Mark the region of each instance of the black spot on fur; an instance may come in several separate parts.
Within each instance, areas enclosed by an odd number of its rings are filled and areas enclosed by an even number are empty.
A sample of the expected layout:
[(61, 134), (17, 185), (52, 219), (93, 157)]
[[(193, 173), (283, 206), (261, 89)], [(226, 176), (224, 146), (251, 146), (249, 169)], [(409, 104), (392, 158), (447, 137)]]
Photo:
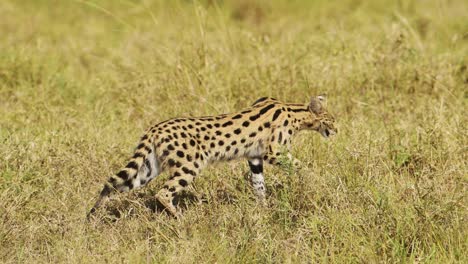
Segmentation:
[(225, 135), (226, 138), (230, 138), (231, 136), (232, 135), (228, 133), (226, 134)]
[(244, 143), (246, 142), (246, 139), (242, 138), (244, 139), (240, 139), (242, 140), (239, 142)]
[(132, 168), (133, 169), (138, 170), (138, 164), (134, 161), (132, 161), (128, 163), (126, 167), (128, 168)]
[(268, 99), (268, 97), (262, 97), (258, 99), (251, 105), (253, 106)]
[(101, 198), (103, 196), (107, 196), (112, 192), (112, 188), (110, 186), (106, 185), (105, 185), (100, 194)]
[(224, 145), (224, 141), (221, 140), (217, 143), (221, 146)]
[(291, 129), (290, 130), (289, 128), (288, 132), (291, 136), (293, 132)]
[(279, 132), (278, 141), (278, 143), (281, 143), (282, 139), (282, 132)]
[(148, 139), (148, 135), (145, 134), (141, 139), (142, 141)]
[(242, 115), (240, 114), (238, 114), (233, 117), (231, 118), (234, 119), (238, 119), (242, 118)]
[(144, 157), (144, 154), (139, 152), (135, 152), (137, 153), (134, 153), (133, 158)]
[(115, 186), (115, 183), (117, 183), (117, 179), (114, 177), (110, 177), (109, 182), (112, 183), (112, 186)]
[(137, 147), (137, 149), (140, 149), (145, 147), (145, 144), (144, 143), (140, 143)]
[(249, 134), (249, 137), (255, 137), (256, 136), (256, 132), (253, 132)]
[(122, 170), (116, 174), (117, 176), (123, 180), (127, 180), (129, 177), (129, 176), (127, 172), (128, 171)]
[(188, 148), (186, 143), (182, 143), (182, 146), (186, 151)]
[(215, 143), (212, 142), (210, 145), (211, 148), (214, 148), (215, 147)]
[(169, 159), (168, 161), (168, 165), (171, 167), (175, 166), (176, 162), (172, 159)]
[(248, 127), (250, 123), (249, 121), (245, 121), (241, 124), (245, 127)]
[(181, 187), (186, 187), (188, 184), (186, 180), (182, 179), (179, 180), (179, 185), (183, 186)]
[(219, 129), (220, 125), (219, 123), (215, 123), (214, 125), (217, 129), (218, 127)]
[(195, 172), (185, 167), (182, 167), (183, 172), (187, 174), (190, 174), (194, 176), (197, 174)]
[(271, 126), (270, 122), (265, 122), (264, 125), (265, 128), (269, 128)]
[(190, 145), (193, 146), (195, 146), (196, 143), (195, 142), (192, 138), (190, 141)]
[(292, 109), (292, 112), (308, 112), (309, 111), (308, 108), (301, 108), (297, 109)]
[(249, 161), (249, 165), (250, 169), (253, 174), (258, 174), (263, 172), (263, 167), (261, 162), (257, 165), (252, 165), (254, 164)]
[(254, 121), (260, 117), (260, 114), (256, 114), (256, 115), (251, 116), (248, 118), (252, 121)]
[(222, 126), (222, 127), (226, 127), (234, 124), (233, 123), (232, 121), (227, 121), (229, 122), (225, 122)]
[(239, 128), (235, 130), (234, 129), (234, 133), (238, 135), (241, 133), (241, 129)]
[(152, 171), (151, 169), (151, 165), (149, 160), (147, 158), (145, 161), (145, 166), (146, 166), (148, 171), (146, 177), (149, 177), (150, 176)]
[(275, 104), (271, 104), (263, 108), (259, 111), (259, 114), (262, 115), (269, 111), (271, 109), (275, 106)]
[(173, 145), (171, 144), (169, 144), (167, 148), (167, 149), (172, 151), (173, 150), (175, 149)]
[(189, 162), (192, 161), (192, 156), (191, 156), (187, 154), (186, 157), (188, 162), (189, 160)]
[(273, 121), (274, 121), (278, 118), (281, 113), (281, 109), (277, 109), (274, 114), (272, 120)]
[(133, 189), (134, 186), (131, 180), (128, 180), (124, 182), (124, 185), (128, 187), (129, 189)]
[(215, 134), (219, 136), (220, 135), (223, 133), (220, 131), (216, 131)]
[(181, 151), (177, 151), (177, 156), (178, 156), (182, 158), (186, 155), (183, 154), (185, 153)]
[(147, 152), (148, 154), (152, 153), (152, 149), (148, 146), (144, 146), (146, 147), (144, 148)]
[(290, 122), (286, 119), (283, 124), (285, 126), (287, 126), (289, 123)]
[(236, 141), (232, 141), (231, 145), (233, 145), (233, 146), (237, 144), (237, 142)]

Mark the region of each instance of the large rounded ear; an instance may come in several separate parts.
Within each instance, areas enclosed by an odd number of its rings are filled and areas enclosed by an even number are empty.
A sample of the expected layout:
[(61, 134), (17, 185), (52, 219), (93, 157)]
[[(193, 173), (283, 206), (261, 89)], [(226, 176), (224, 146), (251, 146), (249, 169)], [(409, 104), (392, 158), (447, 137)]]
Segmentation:
[(320, 94), (322, 95), (318, 95), (317, 98), (322, 104), (323, 105), (325, 105), (327, 101), (326, 95), (324, 94)]
[(324, 100), (324, 96), (320, 96), (316, 97), (312, 97), (309, 106), (309, 110), (315, 114), (320, 114), (322, 111), (323, 110), (322, 105), (322, 100)]

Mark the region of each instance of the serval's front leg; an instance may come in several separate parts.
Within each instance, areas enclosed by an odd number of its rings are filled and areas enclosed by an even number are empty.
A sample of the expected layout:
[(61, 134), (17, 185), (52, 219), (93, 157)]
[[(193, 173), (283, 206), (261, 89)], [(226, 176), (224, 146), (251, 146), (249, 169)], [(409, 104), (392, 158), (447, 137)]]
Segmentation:
[(250, 182), (253, 188), (253, 191), (256, 196), (258, 200), (262, 205), (266, 205), (265, 194), (266, 188), (265, 186), (263, 174), (263, 162), (262, 158), (258, 157), (260, 158), (252, 158), (248, 160), (248, 162), (250, 169), (251, 173)]

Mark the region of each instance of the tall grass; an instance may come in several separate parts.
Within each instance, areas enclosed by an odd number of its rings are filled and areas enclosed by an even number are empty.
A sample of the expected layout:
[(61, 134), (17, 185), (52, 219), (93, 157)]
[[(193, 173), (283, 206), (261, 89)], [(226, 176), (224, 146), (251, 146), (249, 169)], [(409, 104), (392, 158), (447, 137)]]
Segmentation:
[[(0, 2), (0, 261), (6, 263), (29, 262), (54, 262), (255, 263), (380, 262), (467, 263), (467, 171), (468, 5), (466, 1), (170, 1), (67, 1), (25, 0)], [(168, 176), (162, 175), (146, 188), (115, 197), (100, 214), (100, 220), (88, 223), (84, 219), (106, 179), (124, 165), (144, 130), (153, 123), (177, 116), (215, 115), (242, 109), (261, 96), (272, 96), (287, 102), (307, 103), (309, 96), (327, 92), (329, 110), (336, 115), (340, 134), (328, 142), (315, 133), (304, 133), (295, 139), (293, 153), (306, 164), (302, 169), (266, 167), (268, 207), (258, 207), (244, 176), (248, 169), (244, 161), (221, 164), (205, 170), (194, 186), (205, 202), (198, 206), (188, 193), (179, 200), (184, 218), (176, 220), (154, 209), (154, 195)]]

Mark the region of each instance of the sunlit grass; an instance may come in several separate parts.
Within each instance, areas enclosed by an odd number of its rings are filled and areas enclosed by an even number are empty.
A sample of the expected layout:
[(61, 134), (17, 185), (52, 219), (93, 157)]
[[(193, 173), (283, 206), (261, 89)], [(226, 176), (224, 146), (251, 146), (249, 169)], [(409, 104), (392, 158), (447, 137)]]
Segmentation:
[[(468, 30), (466, 1), (62, 1), (0, 1), (0, 262), (129, 262), (236, 263), (395, 262), (466, 263), (467, 259), (467, 144)], [(241, 109), (263, 96), (272, 96), (286, 102), (306, 103), (310, 95), (328, 93), (328, 108), (337, 118), (339, 134), (328, 142), (315, 133), (302, 133), (294, 142), (293, 154), (304, 162), (304, 166), (296, 171), (286, 162), (281, 168), (266, 167), (268, 207), (258, 207), (244, 175), (248, 170), (244, 160), (217, 165), (205, 170), (194, 186), (205, 202), (198, 206), (188, 192), (180, 202), (184, 216), (180, 221), (154, 210), (154, 195), (167, 177), (163, 174), (146, 188), (115, 197), (100, 214), (101, 221), (86, 223), (85, 218), (105, 180), (123, 166), (145, 129), (153, 123), (177, 116), (215, 115)]]

